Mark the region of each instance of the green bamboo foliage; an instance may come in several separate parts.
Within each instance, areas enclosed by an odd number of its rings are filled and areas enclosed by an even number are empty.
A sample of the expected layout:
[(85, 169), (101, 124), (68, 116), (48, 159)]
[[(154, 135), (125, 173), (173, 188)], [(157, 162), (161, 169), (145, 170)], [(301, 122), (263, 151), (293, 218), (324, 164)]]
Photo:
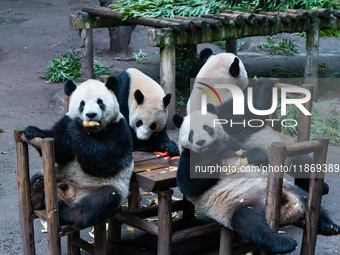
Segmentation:
[(311, 10), (317, 8), (340, 9), (340, 2), (337, 0), (262, 0), (233, 0), (229, 1), (223, 0), (191, 0), (187, 1), (181, 0), (120, 0), (108, 6), (117, 12), (121, 12), (124, 19), (131, 17), (163, 17), (174, 18), (175, 15), (191, 17), (192, 16), (201, 17), (205, 14), (217, 14), (223, 9), (251, 12), (264, 11), (285, 11), (288, 9), (300, 9)]

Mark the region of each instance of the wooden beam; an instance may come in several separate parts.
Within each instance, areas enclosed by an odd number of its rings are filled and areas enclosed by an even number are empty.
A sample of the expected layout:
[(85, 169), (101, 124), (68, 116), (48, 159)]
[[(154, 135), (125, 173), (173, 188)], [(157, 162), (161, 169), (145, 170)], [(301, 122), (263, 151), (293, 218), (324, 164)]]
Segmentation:
[(322, 144), (319, 142), (315, 140), (311, 141), (301, 142), (293, 144), (287, 146), (287, 155), (288, 157), (295, 156), (299, 155), (306, 154), (318, 151), (322, 149)]
[(45, 194), (45, 201), (47, 216), (48, 237), (49, 255), (60, 255), (61, 253), (60, 239), (58, 235), (58, 231), (54, 231), (59, 229), (59, 220), (58, 205), (56, 176), (55, 165), (55, 159), (54, 140), (51, 138), (44, 138), (41, 143), (42, 154), (43, 164), (44, 180)]
[(142, 219), (131, 214), (126, 212), (123, 212), (117, 211), (114, 217), (119, 221), (126, 224), (133, 226), (150, 234), (156, 236), (158, 235), (158, 228), (155, 224)]
[(103, 221), (94, 226), (94, 254), (107, 254), (106, 247), (106, 221)]
[(168, 190), (164, 191), (158, 192), (158, 233), (157, 254), (160, 255), (171, 255), (172, 251), (171, 252), (172, 246), (172, 220), (171, 213), (172, 199), (171, 199), (173, 192), (173, 190)]
[(220, 224), (216, 222), (213, 222), (206, 224), (192, 227), (177, 231), (173, 233), (172, 238), (172, 242), (174, 243), (182, 241), (191, 239), (199, 236), (208, 235), (218, 232), (221, 228)]
[(22, 245), (22, 253), (26, 255), (35, 255), (34, 233), (34, 229), (33, 222), (30, 218), (33, 213), (30, 197), (30, 186), (29, 179), (30, 181), (29, 166), (28, 145), (20, 140), (25, 128), (21, 127), (14, 130), (14, 135), (16, 154), (16, 168), (17, 178), (18, 200), (18, 205), (20, 225)]
[[(311, 119), (311, 115), (306, 115), (299, 111), (299, 116), (298, 125), (299, 123), (298, 132), (298, 142), (307, 141), (311, 140), (310, 139), (310, 133)], [(302, 87), (303, 88), (308, 90), (311, 94), (311, 98), (308, 102), (303, 104), (304, 107), (311, 113), (312, 113), (313, 92), (313, 90), (314, 86), (311, 84), (303, 84)]]
[(167, 128), (171, 129), (175, 128), (172, 121), (172, 117), (176, 112), (176, 64), (175, 65), (176, 59), (176, 47), (174, 34), (172, 30), (166, 28), (162, 30), (164, 37), (164, 44), (160, 48), (160, 84), (164, 90), (166, 94), (171, 92), (171, 100), (168, 106), (168, 111)]
[(313, 101), (317, 101), (318, 76), (318, 72), (319, 66), (318, 67), (319, 54), (319, 35), (320, 23), (319, 19), (312, 19), (310, 26), (307, 32), (306, 45), (306, 57), (304, 77), (304, 83), (307, 84), (313, 84), (314, 88), (313, 92)]
[[(272, 171), (268, 173), (267, 194), (265, 210), (265, 217), (268, 224), (273, 231), (277, 232), (279, 227), (280, 221), (280, 214), (282, 194), (282, 189), (284, 172), (282, 171), (274, 172), (276, 171)], [(270, 166), (275, 167), (279, 167), (284, 166), (285, 161), (286, 157), (286, 144), (278, 142), (274, 142), (271, 146)], [(261, 254), (265, 254), (263, 251)]]
[[(309, 189), (309, 193), (307, 205), (307, 211), (305, 219), (306, 225), (304, 230), (300, 254), (305, 255), (314, 255), (317, 237), (317, 233), (321, 204), (322, 195), (324, 180), (324, 171), (319, 172), (317, 171), (312, 171), (311, 176)], [(325, 136), (318, 136), (317, 141), (322, 145), (322, 149), (317, 153), (313, 153), (313, 164), (325, 166), (324, 165), (326, 162), (329, 138)]]
[(220, 246), (219, 249), (219, 255), (228, 255), (233, 254), (233, 247), (234, 235), (234, 231), (229, 229), (224, 226), (221, 226)]

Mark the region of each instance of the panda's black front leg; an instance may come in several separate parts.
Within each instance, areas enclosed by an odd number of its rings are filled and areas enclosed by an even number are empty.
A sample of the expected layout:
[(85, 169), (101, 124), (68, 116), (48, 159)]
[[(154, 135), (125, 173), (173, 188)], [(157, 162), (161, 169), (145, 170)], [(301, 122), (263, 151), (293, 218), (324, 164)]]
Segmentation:
[[(70, 120), (67, 116), (63, 116), (51, 129), (46, 129), (42, 130), (37, 127), (33, 126), (29, 126), (25, 129), (24, 134), (28, 139), (32, 139), (36, 137), (45, 138), (50, 137), (54, 139), (55, 153), (55, 157), (56, 163), (65, 163), (70, 161), (74, 159), (74, 154), (73, 154), (69, 135), (67, 130)], [(41, 150), (37, 149), (40, 154), (41, 156)]]
[(168, 136), (166, 131), (165, 127), (162, 131), (155, 133), (153, 133), (149, 139), (145, 141), (139, 140), (133, 130), (134, 146), (134, 150), (147, 151), (159, 151), (163, 152), (167, 151), (168, 152), (170, 156), (175, 156), (179, 155), (179, 150), (175, 142), (171, 141)]

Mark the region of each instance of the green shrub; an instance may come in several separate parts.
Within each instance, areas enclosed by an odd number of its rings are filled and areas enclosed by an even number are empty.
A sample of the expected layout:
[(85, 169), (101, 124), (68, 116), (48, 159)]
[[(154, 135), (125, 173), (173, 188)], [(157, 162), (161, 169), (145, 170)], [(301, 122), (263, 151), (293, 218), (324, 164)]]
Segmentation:
[[(50, 61), (50, 65), (43, 71), (49, 73), (46, 75), (41, 77), (47, 82), (63, 82), (68, 79), (76, 81), (81, 81), (81, 57), (79, 52), (74, 49), (68, 54), (66, 53), (54, 58)], [(110, 70), (100, 63), (95, 61), (94, 66), (94, 72), (96, 77), (101, 75), (105, 75), (112, 74)]]

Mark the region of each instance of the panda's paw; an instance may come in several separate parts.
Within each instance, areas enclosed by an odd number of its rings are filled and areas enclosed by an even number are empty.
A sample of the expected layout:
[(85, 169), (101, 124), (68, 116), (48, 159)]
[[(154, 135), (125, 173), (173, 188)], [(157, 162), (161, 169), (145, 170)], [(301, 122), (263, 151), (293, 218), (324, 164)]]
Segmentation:
[(40, 129), (34, 126), (29, 126), (25, 129), (24, 133), (26, 137), (26, 138), (31, 139), (35, 138), (36, 137), (44, 138), (46, 137), (43, 131)]
[(38, 173), (33, 176), (32, 177), (30, 181), (30, 195), (32, 206), (33, 209), (36, 210), (44, 209), (45, 207), (45, 200), (44, 183), (44, 179), (42, 174), (40, 173)]
[(329, 219), (328, 221), (324, 220), (320, 220), (319, 225), (318, 234), (324, 235), (327, 236), (336, 235), (340, 234), (340, 226), (334, 223)]
[(163, 146), (164, 146), (166, 151), (168, 152), (170, 156), (175, 156), (179, 155), (179, 150), (177, 146), (174, 142), (169, 140), (168, 142), (165, 142)]
[(268, 243), (263, 245), (261, 248), (264, 252), (271, 254), (282, 254), (289, 253), (295, 250), (298, 245), (296, 241), (293, 239), (289, 237), (281, 236), (279, 236), (275, 238), (273, 237), (269, 239), (268, 238)]
[(218, 139), (214, 141), (210, 147), (211, 149), (212, 147), (212, 152), (213, 150), (215, 154), (216, 153), (220, 154), (228, 150), (228, 144), (222, 139)]

